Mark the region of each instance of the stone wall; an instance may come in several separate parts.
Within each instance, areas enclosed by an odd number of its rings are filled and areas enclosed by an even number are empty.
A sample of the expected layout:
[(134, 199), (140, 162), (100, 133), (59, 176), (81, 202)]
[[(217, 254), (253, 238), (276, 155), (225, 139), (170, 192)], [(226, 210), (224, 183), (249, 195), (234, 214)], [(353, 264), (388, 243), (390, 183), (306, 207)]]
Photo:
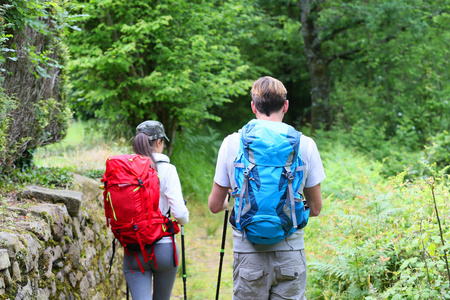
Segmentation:
[(123, 251), (116, 251), (111, 274), (109, 269), (112, 252), (111, 244), (113, 237), (109, 229), (105, 225), (103, 201), (99, 187), (100, 182), (76, 175), (76, 191), (62, 190), (53, 190), (36, 187), (27, 187), (20, 194), (17, 200), (2, 201), (0, 208), (0, 299), (62, 299), (125, 299), (125, 287), (121, 264)]

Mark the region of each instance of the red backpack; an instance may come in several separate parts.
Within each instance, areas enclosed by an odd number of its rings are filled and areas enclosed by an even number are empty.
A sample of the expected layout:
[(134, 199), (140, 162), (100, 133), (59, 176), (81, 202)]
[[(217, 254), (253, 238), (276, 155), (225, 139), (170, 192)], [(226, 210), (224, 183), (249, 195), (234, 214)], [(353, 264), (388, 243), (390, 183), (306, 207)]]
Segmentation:
[[(109, 157), (106, 162), (106, 169), (102, 181), (104, 184), (104, 206), (107, 223), (115, 237), (123, 245), (125, 252), (129, 255), (129, 246), (138, 244), (143, 254), (146, 263), (154, 258), (155, 267), (157, 267), (154, 255), (154, 243), (166, 236), (171, 236), (175, 251), (174, 234), (179, 232), (178, 224), (162, 214), (159, 208), (159, 179), (156, 171), (152, 168), (151, 161), (148, 157), (135, 154), (133, 155), (120, 155)], [(152, 245), (152, 253), (151, 255), (145, 250), (145, 245)], [(136, 251), (134, 251), (135, 256), (142, 272), (144, 271), (137, 255)], [(175, 255), (174, 260), (175, 265), (178, 265), (176, 254), (174, 250)], [(115, 244), (113, 241), (113, 248)]]

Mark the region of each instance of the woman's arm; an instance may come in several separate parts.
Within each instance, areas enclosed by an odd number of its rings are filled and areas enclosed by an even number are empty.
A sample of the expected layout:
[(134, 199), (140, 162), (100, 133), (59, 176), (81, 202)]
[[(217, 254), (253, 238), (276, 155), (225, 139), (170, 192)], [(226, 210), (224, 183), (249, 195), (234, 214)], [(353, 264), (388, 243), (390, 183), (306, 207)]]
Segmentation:
[(184, 198), (183, 198), (181, 186), (178, 174), (176, 170), (175, 166), (171, 165), (170, 166), (166, 175), (166, 186), (164, 192), (165, 197), (167, 198), (170, 209), (173, 216), (181, 226), (189, 222), (189, 212), (184, 202)]

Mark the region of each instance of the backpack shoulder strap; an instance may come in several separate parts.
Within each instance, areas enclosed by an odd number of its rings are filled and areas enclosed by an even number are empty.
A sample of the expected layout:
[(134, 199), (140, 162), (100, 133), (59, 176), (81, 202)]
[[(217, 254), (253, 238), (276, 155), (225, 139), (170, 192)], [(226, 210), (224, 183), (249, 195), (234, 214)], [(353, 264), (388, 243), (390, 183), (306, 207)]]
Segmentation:
[(240, 132), (236, 132), (232, 134), (231, 133), (228, 137), (227, 144), (227, 158), (231, 158), (230, 154), (235, 157), (232, 157), (232, 160), (227, 161), (227, 169), (230, 181), (231, 188), (234, 190), (237, 186), (234, 174), (235, 165), (234, 162), (236, 159), (238, 154), (238, 150), (240, 145), (240, 136), (241, 136)]
[(297, 192), (299, 193), (303, 193), (303, 190), (306, 184), (306, 180), (308, 176), (309, 167), (308, 169), (308, 163), (310, 160), (312, 149), (312, 144), (310, 140), (308, 140), (308, 144), (306, 154), (306, 159), (307, 160), (303, 159), (303, 155), (301, 155), (302, 159), (302, 166), (298, 166), (296, 170), (302, 170), (303, 172), (303, 177), (302, 182)]

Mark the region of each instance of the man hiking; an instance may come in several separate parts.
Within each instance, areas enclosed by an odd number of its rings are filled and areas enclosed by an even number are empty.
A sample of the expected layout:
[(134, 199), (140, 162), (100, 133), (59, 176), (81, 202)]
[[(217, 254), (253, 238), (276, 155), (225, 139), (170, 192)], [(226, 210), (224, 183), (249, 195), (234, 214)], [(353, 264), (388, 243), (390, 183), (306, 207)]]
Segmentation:
[[(254, 82), (251, 92), (251, 108), (256, 117), (238, 133), (234, 133), (225, 138), (219, 150), (213, 186), (208, 201), (210, 210), (215, 214), (227, 208), (227, 193), (231, 189), (236, 202), (229, 221), (233, 227), (233, 249), (234, 253), (233, 276), (233, 300), (262, 299), (305, 299), (306, 277), (306, 262), (304, 249), (303, 230), (309, 216), (318, 216), (322, 206), (321, 189), (320, 184), (325, 178), (322, 162), (315, 142), (310, 138), (302, 135), (287, 124), (282, 123), (283, 118), (289, 107), (289, 102), (286, 98), (287, 92), (283, 84), (277, 79), (266, 76)], [(267, 168), (274, 168), (269, 173), (274, 174), (277, 167), (273, 160), (280, 158), (286, 147), (289, 151), (287, 155), (287, 163), (281, 165), (279, 178), (272, 180), (277, 188), (267, 191), (269, 185), (264, 182)], [(260, 196), (266, 192), (281, 193), (278, 198)], [(268, 216), (269, 212), (262, 212), (275, 202), (273, 215)], [(282, 235), (278, 238), (271, 235), (280, 227)], [(266, 139), (266, 149), (261, 151), (256, 148), (263, 144)], [(274, 221), (281, 223), (276, 229), (271, 227)], [(260, 230), (261, 234), (258, 237), (258, 226), (268, 226)], [(298, 162), (293, 160), (298, 156)], [(304, 206), (303, 195), (306, 202)]]

